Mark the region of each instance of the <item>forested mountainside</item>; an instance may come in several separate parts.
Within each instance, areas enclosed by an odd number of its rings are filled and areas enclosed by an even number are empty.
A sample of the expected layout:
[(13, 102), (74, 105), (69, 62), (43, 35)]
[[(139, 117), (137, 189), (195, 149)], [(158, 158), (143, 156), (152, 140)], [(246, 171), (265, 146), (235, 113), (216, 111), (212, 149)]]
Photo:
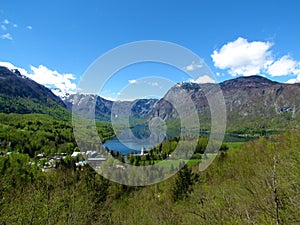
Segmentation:
[(22, 75), (18, 70), (10, 70), (5, 67), (0, 67), (0, 112), (7, 113), (16, 113), (20, 114), (37, 113), (48, 114), (54, 117), (66, 120), (70, 115), (63, 101), (57, 96), (53, 94), (51, 90)]

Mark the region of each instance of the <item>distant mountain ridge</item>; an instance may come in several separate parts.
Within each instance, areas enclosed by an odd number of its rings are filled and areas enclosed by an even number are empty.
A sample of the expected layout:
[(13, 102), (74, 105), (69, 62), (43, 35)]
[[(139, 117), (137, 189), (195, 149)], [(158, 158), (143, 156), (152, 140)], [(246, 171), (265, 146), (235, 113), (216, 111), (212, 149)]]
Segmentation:
[[(116, 102), (106, 99), (96, 95), (84, 94), (76, 94), (74, 95), (70, 95), (64, 99), (66, 105), (69, 110), (72, 110), (72, 106), (77, 103), (76, 108), (77, 113), (81, 115), (91, 115), (95, 114), (95, 118), (99, 120), (109, 121), (112, 113), (114, 117), (115, 116), (124, 114), (127, 109), (131, 109), (129, 117), (130, 116), (138, 118), (143, 118), (148, 115), (153, 106), (158, 100), (156, 99), (139, 99), (132, 101), (120, 101)], [(115, 102), (115, 108), (113, 107)]]
[[(139, 99), (132, 101), (122, 101), (115, 102), (108, 100), (96, 95), (80, 94), (67, 96), (64, 101), (57, 96), (53, 94), (51, 90), (22, 75), (16, 70), (10, 70), (4, 67), (0, 67), (0, 112), (11, 113), (48, 113), (54, 109), (59, 109), (62, 114), (68, 113), (72, 110), (72, 106), (76, 103), (77, 112), (82, 115), (95, 115), (96, 120), (110, 121), (111, 116), (115, 117), (127, 114), (131, 117), (147, 120), (155, 117), (159, 117), (166, 120), (178, 119), (178, 114), (176, 110), (166, 99), (176, 99), (182, 102), (187, 100), (182, 98), (183, 94), (192, 100), (198, 112), (201, 124), (210, 124), (210, 108), (208, 102), (204, 93), (213, 94), (216, 87), (219, 86), (223, 93), (227, 112), (227, 120), (228, 124), (241, 124), (247, 121), (254, 121), (271, 120), (276, 117), (282, 117), (286, 118), (280, 122), (284, 126), (283, 122), (300, 116), (300, 84), (287, 84), (276, 82), (260, 76), (239, 77), (216, 84), (201, 84), (186, 82), (182, 82), (175, 85), (160, 99)], [(70, 110), (67, 113), (65, 109)]]
[[(289, 84), (279, 83), (260, 76), (251, 76), (247, 77), (240, 77), (222, 82), (219, 85), (223, 93), (228, 112), (234, 111), (240, 115), (259, 116), (271, 116), (286, 111), (294, 112), (294, 115), (298, 115), (300, 108), (300, 84)], [(209, 106), (203, 90), (212, 89), (218, 84), (207, 84), (185, 83), (180, 83), (171, 88), (162, 100), (168, 96), (172, 95), (177, 96), (181, 89), (187, 91), (198, 108), (205, 108)], [(160, 101), (156, 107), (161, 108)]]
[[(204, 93), (213, 92), (216, 85), (222, 90), (226, 106), (228, 124), (236, 124), (243, 120), (265, 119), (266, 120), (283, 115), (288, 116), (292, 118), (297, 117), (300, 113), (300, 84), (286, 84), (272, 81), (264, 77), (255, 75), (256, 76), (240, 77), (225, 81), (218, 84), (200, 84), (187, 82), (182, 82), (175, 85), (166, 93), (164, 97), (158, 100), (149, 100), (145, 99), (132, 102), (122, 102), (121, 105), (132, 105), (131, 115), (149, 119), (157, 116), (165, 120), (178, 119), (178, 114), (173, 106), (166, 99), (181, 99), (183, 91), (192, 99), (199, 115), (200, 121), (209, 125), (210, 123), (210, 108), (208, 102)], [(100, 119), (110, 117), (112, 107), (114, 102), (102, 98), (97, 95), (96, 112), (96, 118)], [(66, 105), (70, 108), (73, 96), (71, 94), (65, 101)], [(87, 110), (83, 106), (82, 111)]]

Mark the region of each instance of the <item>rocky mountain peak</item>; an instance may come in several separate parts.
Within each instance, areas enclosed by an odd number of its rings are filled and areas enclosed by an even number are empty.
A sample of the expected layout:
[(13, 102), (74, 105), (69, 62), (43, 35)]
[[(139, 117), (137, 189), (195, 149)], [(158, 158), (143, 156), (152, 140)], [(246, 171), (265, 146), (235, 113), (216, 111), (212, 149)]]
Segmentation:
[(278, 82), (272, 81), (262, 76), (256, 75), (252, 75), (254, 76), (248, 76), (240, 77), (225, 81), (221, 83), (220, 84), (221, 88), (255, 88), (268, 87), (273, 85), (278, 84)]

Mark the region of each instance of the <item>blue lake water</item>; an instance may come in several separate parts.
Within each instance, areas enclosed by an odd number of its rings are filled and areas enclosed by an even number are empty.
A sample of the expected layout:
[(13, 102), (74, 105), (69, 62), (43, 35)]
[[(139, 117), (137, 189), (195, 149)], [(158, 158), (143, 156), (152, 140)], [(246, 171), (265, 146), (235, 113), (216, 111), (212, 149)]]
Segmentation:
[(132, 132), (128, 132), (128, 130), (123, 131), (114, 138), (106, 141), (103, 145), (109, 149), (110, 150), (117, 151), (124, 155), (131, 153), (140, 153), (142, 148), (143, 147), (147, 149), (160, 143), (167, 138), (166, 137), (163, 133), (162, 133), (158, 131), (150, 133), (148, 127), (144, 126), (137, 126), (129, 130)]
[(117, 151), (121, 153), (122, 155), (126, 155), (130, 153), (139, 153), (141, 152), (141, 148), (144, 147), (147, 149), (153, 145), (150, 145), (144, 144), (133, 142), (135, 141), (127, 141), (125, 142), (121, 141), (117, 138), (112, 138), (114, 139), (108, 140), (103, 144), (103, 145), (109, 149), (110, 150)]
[[(126, 154), (132, 153), (136, 154), (141, 152), (142, 147), (148, 149), (153, 146), (156, 146), (164, 140), (179, 135), (174, 135), (168, 134), (168, 137), (164, 136), (160, 136), (160, 132), (152, 132), (156, 135), (150, 137), (150, 132), (148, 128), (144, 126), (137, 126), (131, 129), (133, 136), (128, 135), (128, 133), (121, 132), (118, 136), (112, 139), (106, 141), (103, 145), (110, 150), (116, 151), (124, 155), (128, 155)], [(252, 138), (249, 138), (234, 136), (230, 134), (226, 134), (224, 138), (224, 142), (244, 142), (249, 140)], [(200, 134), (205, 136), (209, 136), (208, 132), (207, 134)]]

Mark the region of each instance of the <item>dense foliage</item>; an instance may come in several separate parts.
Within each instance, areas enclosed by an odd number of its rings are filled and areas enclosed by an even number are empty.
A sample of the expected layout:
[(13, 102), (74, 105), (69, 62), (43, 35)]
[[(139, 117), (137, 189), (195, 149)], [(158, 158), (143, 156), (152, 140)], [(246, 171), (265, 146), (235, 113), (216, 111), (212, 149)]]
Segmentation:
[(56, 119), (62, 120), (66, 121), (71, 119), (71, 114), (69, 111), (53, 101), (49, 100), (48, 102), (40, 102), (40, 101), (33, 98), (34, 99), (19, 97), (14, 97), (2, 94), (0, 94), (0, 112), (7, 113), (13, 113), (24, 114), (33, 113), (46, 114)]
[(2, 157), (0, 160), (0, 171), (1, 175), (0, 186), (1, 207), (0, 208), (0, 224), (102, 224), (108, 212), (105, 208), (108, 192), (109, 182), (96, 174), (93, 170), (88, 167), (83, 170), (74, 171), (74, 162), (70, 161), (66, 161), (58, 168), (47, 173), (43, 172), (33, 165), (29, 165), (29, 159), (26, 155), (18, 154), (14, 154), (9, 157)]
[[(149, 165), (153, 164), (158, 161), (164, 160), (171, 156), (174, 151), (178, 145), (180, 139), (179, 137), (175, 137), (170, 139), (169, 139), (162, 142), (156, 146), (150, 148), (144, 156), (134, 155), (128, 155), (127, 158), (127, 163), (138, 166), (141, 165)], [(195, 149), (194, 153), (191, 157), (191, 159), (197, 160), (199, 162), (206, 149), (206, 147), (208, 143), (208, 137), (203, 136), (199, 136), (198, 142), (197, 143), (195, 148), (194, 144), (189, 142), (188, 140), (183, 140), (182, 139), (180, 148), (182, 151), (191, 149)], [(228, 147), (224, 142), (221, 146), (220, 151), (228, 151)], [(172, 164), (172, 160), (170, 160), (170, 166), (174, 166), (176, 165)], [(115, 157), (119, 157), (118, 153)], [(178, 165), (180, 168), (182, 167)], [(172, 168), (167, 168), (170, 169)]]
[[(76, 150), (77, 145), (74, 136), (71, 122), (58, 120), (54, 119), (48, 115), (38, 114), (4, 114), (0, 113), (0, 149), (3, 153), (12, 151), (21, 153), (25, 153), (32, 157), (36, 156), (39, 153), (43, 153), (47, 155), (53, 155), (59, 153), (73, 154), (71, 153)], [(114, 134), (112, 127), (106, 123), (100, 122), (96, 124), (101, 139), (104, 140), (110, 137)]]
[(57, 168), (44, 173), (37, 167), (29, 163), (31, 159), (25, 154), (15, 154), (0, 157), (0, 171), (1, 175), (0, 186), (0, 224), (163, 224), (286, 224), (299, 224), (300, 220), (299, 210), (300, 206), (300, 152), (297, 148), (300, 144), (300, 132), (290, 132), (285, 134), (267, 138), (262, 138), (240, 145), (229, 144), (229, 151), (221, 152), (213, 163), (207, 170), (200, 172), (197, 166), (187, 167), (173, 177), (161, 183), (143, 188), (131, 188), (107, 181), (97, 174), (88, 165), (80, 169), (75, 169), (74, 161), (70, 158), (63, 159)]
[[(220, 153), (212, 165), (205, 172), (198, 172), (197, 168), (193, 168), (192, 175), (186, 170), (177, 174), (174, 178), (153, 186), (147, 187), (120, 201), (113, 202), (112, 217), (116, 224), (237, 224), (299, 224), (300, 220), (299, 210), (300, 204), (300, 192), (299, 188), (300, 182), (300, 153), (298, 149), (300, 142), (300, 132), (294, 134), (289, 133), (270, 139), (261, 138), (242, 145), (236, 145), (225, 152)], [(196, 173), (198, 176), (196, 182), (191, 185), (191, 179)], [(177, 187), (183, 187), (187, 192), (182, 194)]]

